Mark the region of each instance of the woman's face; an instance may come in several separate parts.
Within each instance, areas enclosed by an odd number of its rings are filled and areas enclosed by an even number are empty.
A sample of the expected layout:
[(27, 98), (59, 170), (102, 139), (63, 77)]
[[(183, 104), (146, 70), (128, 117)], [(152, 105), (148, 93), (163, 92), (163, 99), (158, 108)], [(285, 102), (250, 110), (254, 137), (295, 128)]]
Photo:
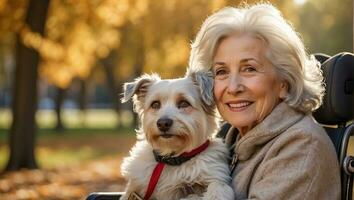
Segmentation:
[(264, 44), (261, 40), (249, 35), (244, 34), (242, 35), (233, 35), (221, 40), (216, 49), (215, 55), (213, 59), (213, 63), (212, 70), (215, 76), (214, 83), (214, 94), (219, 112), (224, 119), (239, 130), (241, 136), (245, 135), (249, 130), (262, 121), (285, 96), (287, 93), (287, 84), (278, 78), (274, 68), (265, 56), (266, 48)]

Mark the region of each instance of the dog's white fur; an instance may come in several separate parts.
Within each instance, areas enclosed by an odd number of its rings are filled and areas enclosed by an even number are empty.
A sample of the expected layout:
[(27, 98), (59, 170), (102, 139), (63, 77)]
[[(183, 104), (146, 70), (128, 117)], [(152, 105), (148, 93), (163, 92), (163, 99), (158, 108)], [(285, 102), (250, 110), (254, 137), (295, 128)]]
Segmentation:
[[(135, 192), (144, 198), (152, 172), (157, 163), (152, 152), (157, 151), (163, 155), (173, 154), (177, 156), (185, 152), (189, 152), (204, 143), (208, 138), (211, 142), (208, 148), (188, 161), (178, 166), (165, 165), (157, 185), (151, 197), (158, 200), (197, 199), (223, 200), (234, 199), (234, 192), (230, 185), (231, 179), (228, 164), (228, 150), (221, 140), (214, 137), (218, 127), (214, 112), (215, 108), (212, 93), (212, 80), (209, 73), (190, 73), (183, 78), (177, 79), (162, 80), (156, 75), (144, 75), (133, 82), (125, 84), (123, 102), (133, 97), (135, 110), (139, 115), (141, 122), (138, 132), (138, 141), (130, 152), (130, 156), (124, 159), (121, 168), (122, 174), (128, 181), (123, 200), (127, 199), (130, 193)], [(166, 117), (173, 120), (173, 124), (168, 131), (160, 131), (157, 125), (157, 120)], [(171, 137), (162, 137), (167, 134)], [(158, 102), (154, 107), (153, 102)]]

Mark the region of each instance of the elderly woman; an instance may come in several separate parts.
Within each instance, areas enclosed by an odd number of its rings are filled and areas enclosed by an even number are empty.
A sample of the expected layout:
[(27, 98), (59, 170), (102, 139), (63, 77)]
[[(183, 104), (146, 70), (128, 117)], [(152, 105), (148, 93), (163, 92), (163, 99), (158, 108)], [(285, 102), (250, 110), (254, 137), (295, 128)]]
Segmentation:
[(214, 96), (218, 110), (222, 118), (233, 126), (226, 135), (226, 141), (234, 151), (231, 165), (234, 189), (237, 199), (340, 199), (340, 172), (334, 147), (323, 128), (314, 121), (310, 113), (320, 106), (324, 92), (323, 79), (318, 63), (314, 58), (307, 55), (303, 43), (291, 26), (284, 19), (279, 11), (270, 4), (260, 4), (243, 8), (225, 8), (206, 19), (201, 28), (192, 46), (190, 65), (192, 70), (210, 70), (214, 76)]

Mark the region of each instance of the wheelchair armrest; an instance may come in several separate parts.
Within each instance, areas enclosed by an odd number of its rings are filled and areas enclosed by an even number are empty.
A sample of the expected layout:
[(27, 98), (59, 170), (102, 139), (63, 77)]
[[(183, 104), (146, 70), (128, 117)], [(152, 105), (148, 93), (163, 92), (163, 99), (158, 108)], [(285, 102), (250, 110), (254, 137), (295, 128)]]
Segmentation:
[(125, 192), (96, 192), (89, 194), (86, 199), (87, 200), (119, 200), (120, 198), (124, 193)]

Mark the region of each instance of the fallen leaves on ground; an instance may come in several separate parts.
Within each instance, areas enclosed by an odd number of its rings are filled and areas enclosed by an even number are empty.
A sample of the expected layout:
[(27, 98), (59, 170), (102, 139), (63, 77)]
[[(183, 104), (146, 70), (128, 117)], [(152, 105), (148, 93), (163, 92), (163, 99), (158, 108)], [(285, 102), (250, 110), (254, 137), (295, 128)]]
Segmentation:
[(16, 172), (10, 172), (0, 175), (0, 200), (22, 200), (27, 199), (32, 200), (74, 200), (85, 199), (88, 194), (92, 192), (99, 192), (123, 191), (125, 183), (125, 181), (120, 174), (120, 159), (109, 158), (101, 160), (88, 162), (68, 167), (62, 167), (49, 170), (23, 170)]

